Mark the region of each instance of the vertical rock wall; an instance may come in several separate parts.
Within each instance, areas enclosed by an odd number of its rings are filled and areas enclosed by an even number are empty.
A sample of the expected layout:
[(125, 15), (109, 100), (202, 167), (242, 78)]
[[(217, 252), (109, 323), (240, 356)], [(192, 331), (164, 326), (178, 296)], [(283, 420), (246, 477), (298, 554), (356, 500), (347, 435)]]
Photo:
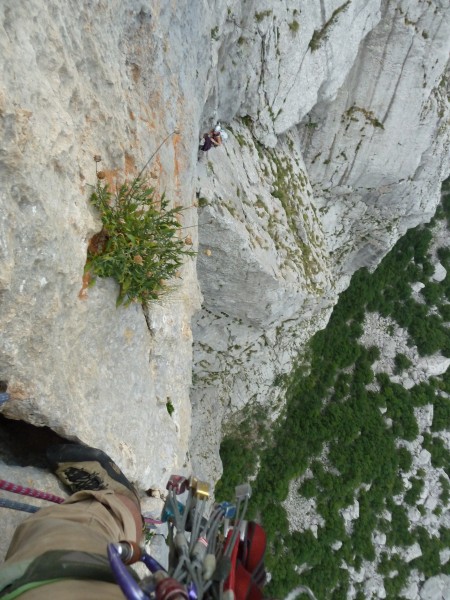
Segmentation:
[[(230, 121), (231, 142), (214, 151), (199, 173), (198, 192), (201, 201), (199, 277), (204, 298), (204, 308), (194, 327), (195, 349), (194, 428), (205, 430), (209, 418), (218, 430), (247, 404), (263, 405), (270, 419), (280, 410), (280, 375), (289, 372), (303, 343), (325, 323), (338, 294), (346, 287), (352, 274), (362, 266), (373, 268), (407, 229), (430, 219), (440, 198), (440, 184), (449, 172), (449, 73), (450, 7), (448, 1), (416, 2), (341, 2), (287, 3), (281, 7), (257, 2), (231, 5), (222, 24), (217, 70), (209, 80), (211, 92), (205, 114)], [(207, 444), (199, 431), (192, 441), (202, 439), (199, 456), (213, 455), (217, 459), (206, 469), (209, 477), (220, 475), (219, 436), (211, 431)]]
[[(200, 303), (193, 258), (187, 261), (174, 291), (144, 313), (140, 305), (116, 309), (117, 285), (111, 280), (98, 280), (95, 287), (82, 291), (82, 278), (89, 238), (100, 229), (100, 220), (89, 204), (90, 185), (95, 183), (94, 153), (102, 155), (102, 166), (111, 185), (137, 174), (165, 137), (169, 137), (146, 171), (150, 183), (174, 205), (183, 206), (183, 233), (196, 239), (196, 211), (192, 206), (198, 124), (203, 99), (197, 95), (197, 79), (206, 78), (201, 49), (191, 53), (194, 25), (201, 17), (202, 5), (185, 2), (174, 8), (139, 2), (81, 2), (74, 4), (34, 1), (25, 3), (3, 2), (0, 11), (1, 75), (0, 79), (1, 173), (0, 320), (0, 379), (7, 383), (11, 400), (2, 407), (4, 416), (50, 427), (61, 435), (104, 448), (141, 487), (164, 487), (169, 470), (186, 468), (190, 421), (189, 386), (191, 375), (191, 316)], [(169, 400), (175, 408), (170, 417), (166, 405)]]

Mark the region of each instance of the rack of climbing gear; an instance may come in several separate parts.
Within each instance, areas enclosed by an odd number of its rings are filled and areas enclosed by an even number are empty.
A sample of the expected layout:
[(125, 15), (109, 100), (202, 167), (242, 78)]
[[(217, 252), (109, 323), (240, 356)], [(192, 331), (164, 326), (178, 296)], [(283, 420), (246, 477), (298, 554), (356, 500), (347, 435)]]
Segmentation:
[[(208, 517), (206, 511), (210, 495), (209, 484), (194, 477), (188, 479), (179, 475), (171, 475), (167, 485), (167, 496), (162, 513), (162, 520), (168, 523), (169, 565), (166, 570), (143, 549), (130, 542), (108, 545), (108, 554), (114, 575), (126, 598), (136, 600), (166, 600), (170, 599), (207, 600), (259, 600), (263, 599), (262, 590), (266, 578), (263, 560), (266, 543), (265, 533), (259, 525), (245, 520), (251, 489), (249, 483), (236, 486), (235, 503), (224, 502), (214, 505)], [(124, 566), (140, 560), (149, 568), (151, 575), (137, 583)], [(176, 497), (186, 493), (185, 505)]]
[[(115, 579), (127, 600), (263, 600), (262, 589), (266, 579), (263, 559), (266, 545), (266, 536), (261, 526), (245, 519), (251, 488), (249, 484), (236, 486), (234, 503), (224, 502), (215, 505), (208, 516), (205, 515), (210, 494), (208, 484), (193, 477), (189, 479), (179, 475), (171, 475), (167, 485), (167, 496), (160, 520), (144, 516), (147, 526), (168, 523), (169, 565), (165, 568), (143, 548), (130, 540), (108, 545), (107, 553)], [(65, 499), (50, 493), (23, 486), (0, 479), (0, 490), (61, 504)], [(126, 566), (138, 561), (144, 563), (151, 574), (138, 583)], [(40, 507), (0, 498), (0, 506), (28, 512), (37, 512)], [(306, 594), (311, 600), (315, 600), (314, 594), (305, 586), (299, 586), (288, 595), (289, 600), (293, 600), (300, 594)], [(185, 505), (176, 497), (187, 493)]]

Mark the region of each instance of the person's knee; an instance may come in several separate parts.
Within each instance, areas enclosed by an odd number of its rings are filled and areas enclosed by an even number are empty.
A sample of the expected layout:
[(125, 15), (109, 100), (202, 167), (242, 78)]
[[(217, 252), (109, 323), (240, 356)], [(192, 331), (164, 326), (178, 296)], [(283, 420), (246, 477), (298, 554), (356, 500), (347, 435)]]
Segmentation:
[(136, 541), (140, 542), (142, 535), (142, 528), (143, 524), (140, 509), (131, 499), (125, 496), (117, 494), (117, 498), (125, 505), (131, 514), (135, 523), (136, 529)]

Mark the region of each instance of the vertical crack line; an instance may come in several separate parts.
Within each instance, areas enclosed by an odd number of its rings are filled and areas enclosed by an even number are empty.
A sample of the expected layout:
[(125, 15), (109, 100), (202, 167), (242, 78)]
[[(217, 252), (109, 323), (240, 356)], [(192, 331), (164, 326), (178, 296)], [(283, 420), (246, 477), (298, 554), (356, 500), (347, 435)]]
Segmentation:
[(386, 111), (381, 121), (384, 126), (384, 124), (392, 106), (397, 93), (398, 88), (400, 84), (405, 66), (412, 48), (414, 41), (412, 37), (411, 42), (403, 62), (400, 71), (393, 93)]

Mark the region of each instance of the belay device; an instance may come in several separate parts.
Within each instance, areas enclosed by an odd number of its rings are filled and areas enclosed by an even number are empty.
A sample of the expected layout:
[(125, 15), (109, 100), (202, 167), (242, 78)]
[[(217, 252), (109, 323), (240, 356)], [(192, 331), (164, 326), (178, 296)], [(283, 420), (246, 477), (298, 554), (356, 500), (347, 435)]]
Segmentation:
[[(167, 571), (148, 553), (133, 542), (126, 541), (108, 545), (108, 556), (116, 580), (128, 600), (176, 600), (180, 599), (193, 600), (259, 600), (263, 599), (262, 590), (266, 577), (263, 560), (266, 544), (266, 535), (257, 523), (244, 521), (252, 487), (248, 484), (237, 485), (235, 504), (224, 502), (214, 506), (208, 517), (204, 515), (209, 495), (209, 484), (193, 477), (189, 478), (172, 474), (167, 485), (168, 494), (161, 518), (168, 523), (169, 566)], [(148, 567), (151, 575), (138, 582), (134, 579), (125, 565), (140, 561)], [(176, 497), (188, 491), (185, 506)]]

